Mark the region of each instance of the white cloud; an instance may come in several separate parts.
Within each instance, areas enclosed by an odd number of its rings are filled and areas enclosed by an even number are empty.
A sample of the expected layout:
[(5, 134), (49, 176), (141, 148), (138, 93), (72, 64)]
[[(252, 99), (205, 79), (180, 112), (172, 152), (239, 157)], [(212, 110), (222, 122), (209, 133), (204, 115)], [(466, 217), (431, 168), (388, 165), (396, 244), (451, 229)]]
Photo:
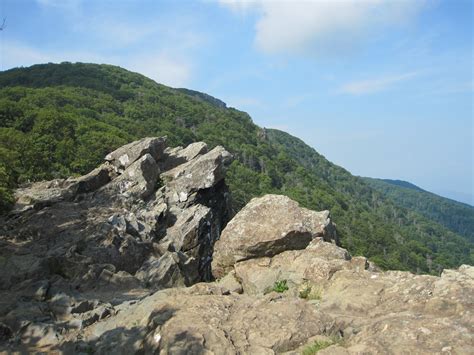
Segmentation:
[(131, 59), (126, 67), (131, 70), (136, 71), (160, 83), (174, 87), (185, 87), (189, 82), (192, 75), (192, 65), (190, 62), (180, 58), (173, 57), (164, 53), (157, 53), (155, 54), (149, 54), (137, 57)]
[(372, 79), (359, 81), (355, 81), (344, 84), (339, 88), (338, 92), (347, 94), (358, 95), (369, 94), (379, 92), (387, 89), (400, 82), (406, 81), (411, 79), (419, 74), (418, 72), (411, 72), (402, 74), (394, 75), (389, 75)]
[(253, 10), (260, 14), (256, 27), (255, 43), (257, 48), (267, 53), (277, 53), (314, 52), (318, 53), (339, 51), (352, 47), (356, 43), (367, 36), (374, 34), (389, 26), (402, 24), (416, 15), (425, 4), (425, 0), (414, 1), (408, 0), (303, 0), (290, 1), (252, 0), (219, 0), (220, 4), (234, 11), (245, 12)]

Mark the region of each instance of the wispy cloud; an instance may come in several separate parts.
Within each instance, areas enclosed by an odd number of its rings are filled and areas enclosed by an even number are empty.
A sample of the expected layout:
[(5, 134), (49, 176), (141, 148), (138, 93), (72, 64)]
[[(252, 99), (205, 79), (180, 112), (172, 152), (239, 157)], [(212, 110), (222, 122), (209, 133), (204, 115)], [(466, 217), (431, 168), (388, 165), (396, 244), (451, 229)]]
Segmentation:
[(69, 61), (74, 62), (95, 62), (97, 63), (106, 62), (106, 58), (97, 53), (86, 51), (53, 51), (40, 49), (17, 41), (4, 41), (2, 44), (1, 57), (1, 68), (2, 70), (14, 67), (27, 66), (40, 63)]
[(171, 86), (176, 87), (186, 86), (192, 77), (193, 65), (191, 62), (178, 56), (174, 56), (163, 51), (135, 53), (129, 56), (109, 55), (105, 55), (91, 51), (59, 51), (43, 50), (18, 42), (3, 42), (0, 58), (1, 67), (0, 70), (21, 66), (27, 66), (40, 63), (45, 63), (50, 62), (57, 63), (65, 61), (80, 62), (106, 63), (121, 66), (127, 69), (138, 72), (160, 83)]
[(420, 73), (416, 72), (409, 72), (405, 73), (396, 75), (388, 75), (375, 78), (367, 80), (355, 81), (346, 83), (341, 86), (337, 91), (337, 92), (345, 94), (357, 95), (370, 94), (375, 93), (386, 90), (395, 85), (401, 82), (409, 80), (415, 77)]
[(36, 0), (47, 11), (59, 11), (70, 20), (66, 29), (71, 37), (81, 39), (68, 46), (59, 48), (38, 43), (33, 44), (18, 40), (3, 41), (0, 56), (0, 70), (40, 63), (69, 61), (74, 62), (90, 62), (114, 64), (143, 74), (163, 84), (175, 87), (189, 86), (199, 62), (197, 60), (199, 52), (205, 49), (209, 39), (208, 34), (203, 32), (197, 19), (186, 15), (177, 15), (171, 18), (161, 15), (152, 19), (143, 19), (136, 16), (127, 17), (121, 12), (105, 14), (101, 13), (86, 15), (81, 11), (77, 11), (72, 7), (86, 5), (80, 0)]
[(262, 52), (292, 54), (304, 52), (318, 53), (339, 52), (370, 36), (388, 27), (400, 25), (413, 18), (425, 6), (426, 0), (413, 1), (407, 0), (347, 0), (343, 1), (339, 0), (328, 1), (320, 0), (294, 1), (244, 0), (219, 0), (220, 4), (235, 12), (246, 13), (252, 10), (261, 15), (256, 24), (255, 44)]
[(131, 70), (138, 72), (160, 83), (174, 87), (184, 87), (189, 83), (192, 77), (193, 68), (193, 64), (188, 60), (181, 58), (174, 57), (164, 52), (158, 52), (158, 53), (139, 55), (131, 58), (125, 63), (121, 64)]

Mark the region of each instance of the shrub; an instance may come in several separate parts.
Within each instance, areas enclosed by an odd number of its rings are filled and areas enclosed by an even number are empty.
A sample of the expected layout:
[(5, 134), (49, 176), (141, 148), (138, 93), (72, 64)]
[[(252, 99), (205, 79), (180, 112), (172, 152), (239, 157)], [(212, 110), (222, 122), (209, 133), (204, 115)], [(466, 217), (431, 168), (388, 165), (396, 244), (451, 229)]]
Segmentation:
[(281, 281), (276, 281), (273, 287), (273, 291), (280, 293), (282, 293), (288, 290), (289, 288), (287, 284), (287, 280), (279, 280)]
[(333, 345), (333, 341), (320, 340), (319, 341), (315, 341), (311, 344), (304, 348), (302, 352), (302, 355), (313, 355), (317, 353), (319, 351), (332, 345)]

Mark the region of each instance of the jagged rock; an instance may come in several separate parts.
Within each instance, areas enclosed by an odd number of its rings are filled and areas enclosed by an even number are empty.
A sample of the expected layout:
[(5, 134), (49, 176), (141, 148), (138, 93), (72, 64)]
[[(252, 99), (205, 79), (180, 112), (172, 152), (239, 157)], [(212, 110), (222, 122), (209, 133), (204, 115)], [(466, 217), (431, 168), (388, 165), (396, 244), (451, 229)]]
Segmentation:
[[(120, 148), (108, 155), (105, 163), (85, 176), (49, 182), (34, 183), (17, 191), (17, 209), (7, 217), (1, 217), (0, 230), (0, 265), (3, 271), (0, 275), (0, 294), (5, 300), (0, 306), (0, 319), (11, 329), (13, 336), (35, 336), (40, 328), (49, 334), (78, 331), (114, 313), (103, 305), (107, 303), (118, 305), (135, 297), (140, 298), (154, 290), (177, 286), (191, 285), (211, 278), (210, 263), (214, 243), (230, 216), (230, 203), (227, 187), (222, 179), (231, 155), (220, 146), (207, 153), (206, 143), (195, 143), (183, 149), (165, 149), (165, 138), (146, 138)], [(166, 174), (170, 168), (181, 174), (167, 176), (165, 184), (161, 185), (160, 174)], [(26, 333), (25, 324), (32, 324)]]
[(334, 227), (331, 222), (328, 211), (316, 212), (299, 207), (298, 203), (285, 196), (277, 195), (267, 195), (263, 197), (252, 199), (229, 223), (216, 243), (213, 257), (212, 268), (214, 276), (218, 278), (224, 276), (236, 262), (261, 257), (270, 257), (287, 250), (297, 250), (306, 248), (315, 237), (322, 237), (326, 240), (335, 240), (336, 236)]
[[(194, 205), (179, 214), (177, 221), (172, 227), (168, 229), (166, 237), (162, 240), (168, 241), (173, 250), (176, 251), (191, 252), (188, 254), (195, 257), (204, 256), (211, 256), (212, 252), (210, 242), (205, 239), (210, 238), (209, 227), (210, 221), (212, 218), (211, 213), (211, 209), (202, 205)], [(204, 247), (207, 247), (205, 251), (203, 251)], [(197, 250), (199, 246), (201, 250)]]
[(158, 167), (155, 160), (151, 155), (147, 153), (128, 165), (124, 172), (101, 190), (102, 194), (106, 194), (106, 196), (110, 198), (114, 196), (121, 196), (125, 198), (130, 198), (132, 202), (138, 198), (145, 199), (154, 191), (159, 174)]
[(32, 208), (39, 209), (55, 204), (62, 201), (71, 201), (76, 195), (94, 191), (108, 183), (110, 180), (110, 167), (104, 164), (95, 169), (88, 174), (78, 178), (62, 179), (57, 179), (50, 181), (46, 181), (31, 183), (15, 191), (16, 203), (12, 213), (18, 213)]
[(197, 142), (191, 144), (185, 148), (180, 147), (172, 148), (167, 148), (165, 151), (166, 158), (160, 167), (164, 171), (170, 170), (199, 156), (208, 152), (207, 144), (203, 142)]
[(139, 279), (151, 288), (162, 288), (174, 286), (184, 286), (184, 276), (181, 274), (179, 266), (179, 258), (176, 253), (171, 252), (167, 252), (159, 258), (153, 258), (145, 262), (140, 270), (137, 271), (136, 276)]
[(109, 165), (103, 164), (86, 175), (74, 180), (77, 187), (75, 193), (79, 194), (91, 192), (96, 190), (108, 183), (111, 179), (111, 170)]
[(153, 137), (151, 138), (144, 138), (121, 147), (106, 156), (105, 160), (111, 163), (115, 167), (117, 171), (123, 171), (140, 158), (148, 154), (156, 161), (160, 160), (163, 156), (166, 145), (166, 137), (159, 138)]
[(209, 152), (175, 168), (161, 174), (163, 180), (169, 182), (169, 186), (174, 189), (179, 197), (179, 201), (186, 201), (189, 195), (195, 191), (207, 189), (215, 185), (224, 178), (225, 170), (226, 166), (230, 163), (232, 156), (223, 147), (219, 146)]
[(67, 318), (70, 314), (72, 309), (71, 305), (74, 301), (68, 295), (64, 294), (56, 294), (49, 302), (49, 306), (52, 313), (59, 319), (63, 319)]

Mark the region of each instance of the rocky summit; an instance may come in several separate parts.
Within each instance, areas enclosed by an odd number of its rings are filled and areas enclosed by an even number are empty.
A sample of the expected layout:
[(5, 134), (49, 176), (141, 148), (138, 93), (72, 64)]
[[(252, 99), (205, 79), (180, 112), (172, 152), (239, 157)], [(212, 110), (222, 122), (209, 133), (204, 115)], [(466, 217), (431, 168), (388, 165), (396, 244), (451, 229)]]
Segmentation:
[(15, 210), (0, 220), (0, 353), (121, 354), (385, 354), (474, 354), (474, 267), (464, 265), (455, 270), (444, 270), (440, 277), (393, 271), (383, 272), (362, 256), (353, 257), (338, 245), (337, 233), (328, 211), (316, 212), (303, 208), (286, 196), (268, 195), (254, 199), (232, 218), (229, 193), (223, 177), (232, 157), (222, 146), (209, 150), (205, 143), (194, 143), (185, 148), (168, 148), (165, 138), (145, 138), (119, 148), (105, 157), (103, 164), (85, 176), (30, 184), (17, 189)]

